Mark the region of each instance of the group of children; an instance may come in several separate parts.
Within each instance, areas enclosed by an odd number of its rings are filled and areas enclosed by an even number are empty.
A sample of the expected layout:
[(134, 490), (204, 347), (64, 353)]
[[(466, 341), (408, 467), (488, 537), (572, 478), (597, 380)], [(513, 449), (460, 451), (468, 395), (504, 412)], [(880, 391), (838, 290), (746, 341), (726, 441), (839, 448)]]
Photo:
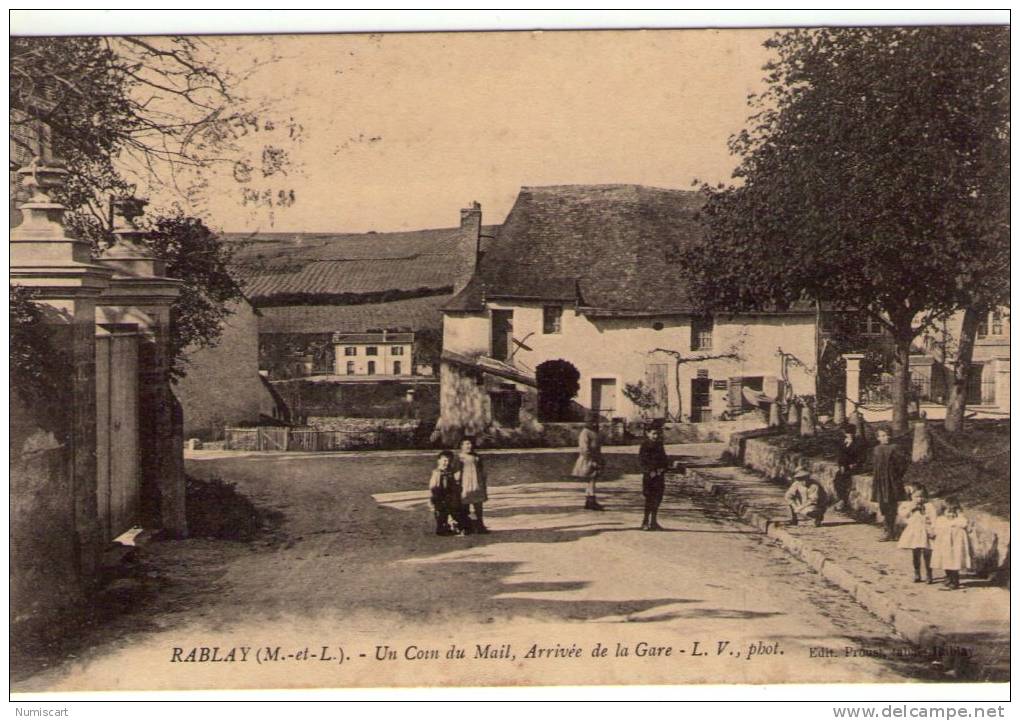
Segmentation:
[[(911, 550), (915, 582), (922, 582), (922, 568), (928, 583), (933, 583), (933, 568), (944, 569), (946, 590), (960, 588), (959, 573), (973, 568), (973, 554), (969, 534), (969, 522), (957, 497), (946, 497), (941, 508), (929, 501), (927, 489), (921, 483), (903, 484), (903, 477), (909, 464), (896, 446), (890, 443), (891, 436), (887, 428), (881, 428), (876, 432), (878, 443), (872, 451), (873, 482), (871, 500), (879, 505), (885, 528), (883, 541), (894, 541), (897, 518), (905, 521), (906, 526), (897, 543), (899, 548)], [(810, 520), (820, 526), (827, 506), (823, 490), (802, 467), (795, 472), (793, 481), (786, 494), (786, 500), (791, 512), (791, 525), (797, 525), (800, 519)], [(840, 469), (835, 484), (839, 504), (849, 505), (849, 484), (854, 466), (859, 462), (864, 445), (854, 428), (846, 428), (839, 448), (837, 461)]]
[[(465, 437), (461, 442), (457, 453), (447, 450), (439, 452), (429, 482), (430, 498), (436, 525), (436, 534), (441, 536), (462, 535), (473, 533), (485, 534), (490, 532), (484, 524), (483, 505), (487, 498), (487, 480), (483, 461), (475, 451), (474, 438)], [(474, 520), (469, 516), (472, 508), (475, 515)]]
[(933, 583), (933, 568), (943, 568), (946, 577), (945, 589), (954, 590), (960, 587), (959, 575), (961, 571), (970, 570), (973, 566), (973, 555), (969, 535), (969, 520), (963, 513), (959, 500), (955, 496), (946, 498), (942, 512), (929, 500), (926, 488), (921, 484), (915, 484), (912, 489), (911, 497), (906, 513), (906, 526), (898, 541), (898, 548), (911, 550), (915, 584), (922, 581), (921, 571), (923, 565), (928, 584)]
[[(436, 465), (429, 480), (430, 500), (436, 525), (436, 534), (443, 536), (489, 532), (483, 521), (483, 505), (487, 498), (487, 480), (483, 461), (475, 450), (475, 440), (466, 436), (461, 442), (457, 453), (447, 450), (441, 451), (436, 458)], [(665, 473), (670, 470), (685, 473), (685, 468), (677, 461), (671, 462), (665, 451), (661, 424), (650, 423), (645, 429), (645, 439), (639, 450), (639, 461), (642, 472), (642, 491), (645, 501), (641, 531), (663, 531), (657, 520), (658, 512), (665, 491)], [(604, 465), (598, 433), (598, 418), (589, 418), (579, 437), (579, 455), (570, 475), (586, 482), (585, 510), (605, 510), (596, 500), (595, 493), (596, 481)], [(475, 514), (474, 520), (469, 517), (471, 508)]]

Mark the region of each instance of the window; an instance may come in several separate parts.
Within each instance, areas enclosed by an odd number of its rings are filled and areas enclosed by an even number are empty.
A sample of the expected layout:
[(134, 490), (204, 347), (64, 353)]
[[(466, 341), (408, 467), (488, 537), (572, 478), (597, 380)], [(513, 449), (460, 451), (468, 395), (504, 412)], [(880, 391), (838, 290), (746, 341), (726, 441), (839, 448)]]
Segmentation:
[(561, 330), (562, 310), (562, 306), (543, 306), (543, 334), (559, 334)]
[(404, 355), (404, 346), (393, 346), (391, 349), (391, 354), (395, 356), (400, 356)]
[(994, 336), (999, 336), (1003, 335), (1002, 313), (998, 310), (993, 310), (991, 314), (991, 323), (992, 327), (991, 334)]
[(691, 334), (691, 350), (712, 350), (712, 336), (714, 324), (713, 317), (696, 317), (692, 319)]
[(353, 346), (345, 346), (344, 349), (344, 356), (357, 356), (357, 347)]
[(346, 364), (346, 371), (347, 375), (355, 375), (355, 361), (348, 361)]
[(513, 310), (493, 310), (491, 317), (491, 339), (492, 357), (498, 360), (505, 361), (510, 359), (512, 351)]
[(378, 356), (378, 348), (374, 346), (367, 346), (366, 349), (366, 356)]
[(395, 361), (393, 364), (393, 375), (400, 375), (402, 372), (402, 365), (400, 361)]
[(376, 365), (375, 361), (368, 361), (367, 366), (367, 373), (370, 375), (374, 375), (376, 371)]
[(860, 335), (875, 336), (879, 336), (883, 334), (883, 325), (878, 319), (866, 314), (861, 314), (859, 317), (858, 331)]

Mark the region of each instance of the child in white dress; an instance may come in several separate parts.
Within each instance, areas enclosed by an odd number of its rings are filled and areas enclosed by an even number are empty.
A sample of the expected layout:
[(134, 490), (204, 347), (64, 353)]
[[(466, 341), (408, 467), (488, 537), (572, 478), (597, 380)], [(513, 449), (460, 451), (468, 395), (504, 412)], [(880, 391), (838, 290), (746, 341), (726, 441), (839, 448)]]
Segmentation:
[(465, 521), (468, 517), (467, 510), (469, 505), (474, 509), (475, 518), (470, 527), (473, 532), (483, 534), (490, 533), (484, 523), (483, 510), (483, 504), (487, 499), (487, 477), (482, 459), (474, 450), (474, 439), (470, 437), (464, 437), (461, 442), (458, 457), (459, 466), (458, 475), (462, 491), (461, 501), (463, 505)]
[(933, 528), (934, 536), (933, 553), (931, 563), (934, 567), (943, 568), (946, 574), (946, 585), (944, 590), (954, 590), (960, 587), (959, 578), (960, 571), (970, 570), (973, 566), (973, 553), (968, 533), (969, 519), (963, 515), (961, 504), (956, 498), (951, 497), (946, 500), (945, 512), (936, 519)]
[(928, 502), (926, 488), (918, 483), (913, 489), (911, 500), (906, 503), (906, 527), (902, 533), (897, 544), (900, 549), (911, 549), (914, 572), (914, 583), (922, 582), (921, 574), (922, 560), (924, 565), (928, 584), (933, 583), (933, 578), (931, 561), (932, 555), (932, 547), (930, 535), (937, 514), (934, 505)]

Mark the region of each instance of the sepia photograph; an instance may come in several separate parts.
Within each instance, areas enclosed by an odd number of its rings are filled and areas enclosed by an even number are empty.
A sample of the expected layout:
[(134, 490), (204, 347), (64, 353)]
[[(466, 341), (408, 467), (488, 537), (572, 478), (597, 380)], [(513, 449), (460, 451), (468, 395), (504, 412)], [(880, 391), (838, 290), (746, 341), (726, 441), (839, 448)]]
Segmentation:
[(903, 695), (966, 685), (971, 702), (1008, 692), (1010, 658), (1010, 25), (987, 23), (799, 23), (753, 28), (736, 13), (719, 26), (463, 29), (364, 32), (332, 17), (315, 32), (288, 31), (284, 11), (261, 12), (272, 31), (153, 29), (150, 22), (95, 34), (41, 10), (11, 27), (9, 69), (9, 448), (10, 692), (14, 694), (431, 688), (650, 687), (728, 688), (842, 685), (833, 698), (867, 698), (869, 684), (897, 684)]

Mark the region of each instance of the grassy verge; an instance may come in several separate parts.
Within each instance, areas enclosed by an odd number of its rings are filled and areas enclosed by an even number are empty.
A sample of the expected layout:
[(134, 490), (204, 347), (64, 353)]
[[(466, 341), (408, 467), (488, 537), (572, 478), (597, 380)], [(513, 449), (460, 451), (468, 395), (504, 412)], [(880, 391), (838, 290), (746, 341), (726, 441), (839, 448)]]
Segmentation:
[[(905, 480), (924, 483), (932, 495), (943, 497), (953, 494), (958, 497), (965, 508), (978, 509), (1006, 519), (1010, 518), (1010, 439), (1008, 422), (973, 420), (960, 433), (947, 433), (939, 422), (928, 423), (933, 436), (933, 459), (927, 462), (911, 464)], [(835, 462), (841, 435), (838, 429), (823, 429), (814, 437), (801, 438), (790, 433), (774, 437), (770, 442), (786, 450)], [(909, 458), (911, 452), (912, 437), (909, 433), (895, 441)], [(871, 472), (869, 456), (858, 470), (864, 473)], [(869, 446), (874, 444), (874, 423), (868, 431)]]

